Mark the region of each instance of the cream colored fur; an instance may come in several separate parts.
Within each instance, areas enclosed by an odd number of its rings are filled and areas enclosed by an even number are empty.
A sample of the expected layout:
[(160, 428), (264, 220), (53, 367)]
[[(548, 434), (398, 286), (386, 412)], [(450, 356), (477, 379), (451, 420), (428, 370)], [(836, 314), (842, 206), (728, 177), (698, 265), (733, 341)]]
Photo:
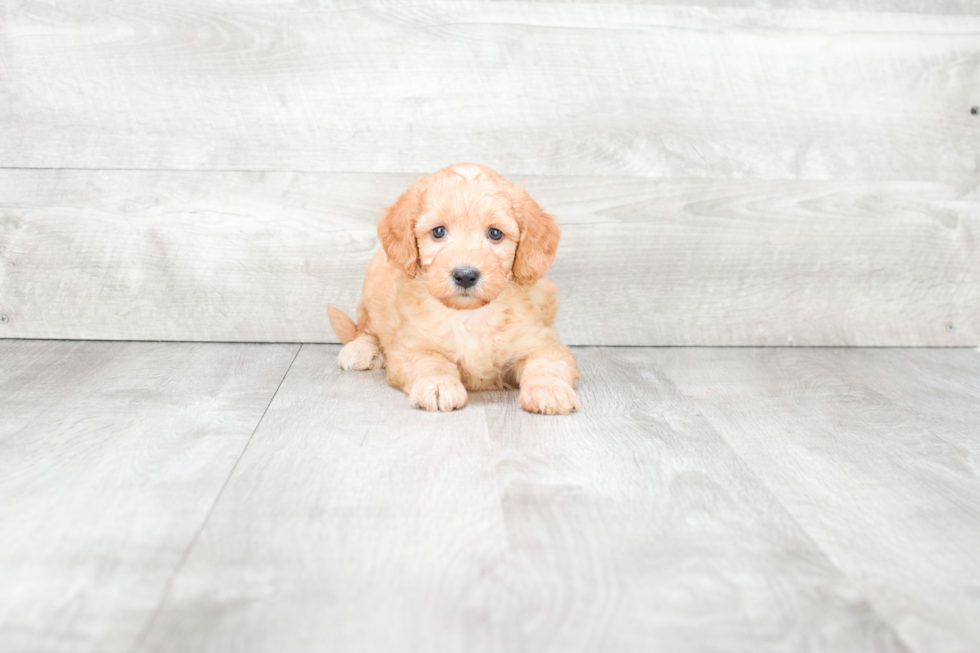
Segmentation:
[[(357, 324), (337, 309), (328, 307), (331, 324), (345, 344), (337, 360), (344, 370), (377, 369), (385, 365), (389, 382), (407, 393), (413, 407), (445, 411), (464, 407), (468, 390), (519, 387), (523, 409), (542, 414), (567, 414), (579, 408), (574, 386), (580, 378), (573, 353), (559, 341), (552, 324), (557, 310), (556, 287), (543, 276), (555, 256), (560, 233), (554, 221), (521, 187), (510, 183), (489, 168), (472, 164), (455, 164), (419, 181), (386, 211), (377, 228), (382, 245), (367, 268)], [(453, 280), (453, 271), (463, 267), (477, 268), (481, 276), (472, 288), (462, 288)], [(491, 239), (492, 229), (502, 232), (500, 240)]]

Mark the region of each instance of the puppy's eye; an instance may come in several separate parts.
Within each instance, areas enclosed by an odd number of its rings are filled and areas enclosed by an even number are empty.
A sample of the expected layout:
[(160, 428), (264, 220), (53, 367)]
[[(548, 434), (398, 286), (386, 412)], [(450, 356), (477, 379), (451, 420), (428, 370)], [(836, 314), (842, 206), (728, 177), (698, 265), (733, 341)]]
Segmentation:
[(502, 239), (504, 234), (498, 229), (494, 228), (490, 228), (487, 235), (491, 240), (498, 241)]
[(439, 239), (445, 237), (447, 233), (447, 229), (443, 226), (440, 226), (433, 229), (431, 233), (434, 239)]

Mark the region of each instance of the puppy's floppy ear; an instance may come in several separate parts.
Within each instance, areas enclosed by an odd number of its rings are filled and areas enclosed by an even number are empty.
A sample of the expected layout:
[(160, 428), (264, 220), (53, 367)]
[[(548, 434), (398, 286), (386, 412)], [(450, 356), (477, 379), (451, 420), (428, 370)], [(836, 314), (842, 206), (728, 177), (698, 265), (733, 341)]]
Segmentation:
[(560, 237), (560, 231), (552, 215), (544, 211), (522, 186), (514, 185), (512, 191), (515, 212), (520, 229), (520, 235), (513, 267), (514, 280), (520, 285), (528, 285), (535, 282), (544, 275), (554, 260)]
[(416, 223), (421, 212), (421, 201), (425, 186), (421, 180), (405, 191), (397, 201), (386, 209), (378, 225), (377, 232), (390, 265), (404, 270), (412, 276), (416, 273), (418, 265), (418, 252), (414, 229)]

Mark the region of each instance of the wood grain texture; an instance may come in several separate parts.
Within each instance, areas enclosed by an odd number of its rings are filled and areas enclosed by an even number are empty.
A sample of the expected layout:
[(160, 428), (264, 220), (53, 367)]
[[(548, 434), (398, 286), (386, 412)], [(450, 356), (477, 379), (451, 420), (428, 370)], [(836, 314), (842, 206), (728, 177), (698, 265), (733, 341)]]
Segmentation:
[[(922, 355), (794, 349), (742, 350), (691, 350), (655, 351), (653, 360), (701, 410), (706, 418), (838, 568), (856, 582), (877, 613), (893, 625), (901, 639), (917, 651), (974, 651), (980, 635), (975, 615), (980, 613), (980, 598), (976, 591), (980, 577), (980, 474), (975, 462), (975, 438), (980, 429), (977, 393), (966, 397), (962, 389), (975, 381), (979, 353), (965, 350), (953, 357), (940, 353), (923, 372)], [(927, 384), (944, 386), (952, 391), (941, 412), (930, 405), (931, 396), (920, 391), (921, 379), (929, 376)], [(907, 390), (881, 380), (888, 374), (900, 374)], [(888, 397), (866, 383), (888, 387)], [(941, 381), (934, 373), (939, 367), (950, 381)], [(955, 357), (957, 366), (941, 363)]]
[(911, 423), (919, 425), (920, 430), (961, 451), (963, 463), (973, 476), (980, 477), (980, 401), (980, 355), (953, 350), (919, 349), (857, 349), (852, 352), (847, 351), (827, 352), (827, 363), (835, 370), (848, 370), (848, 379), (856, 379), (888, 401), (914, 413)]
[(356, 304), (364, 269), (378, 241), (373, 225), (383, 204), (394, 200), (414, 178), (400, 175), (396, 180), (360, 175), (316, 175), (249, 173), (152, 173), (108, 171), (1, 171), (0, 176), (0, 311), (10, 316), (0, 332), (5, 337), (225, 341), (320, 341), (334, 339), (325, 313), (325, 303)]
[(337, 346), (306, 346), (301, 352), (171, 590), (142, 647), (141, 651), (472, 651), (645, 651), (766, 650), (901, 651), (906, 649), (848, 580), (840, 574), (684, 399), (646, 371), (643, 352), (579, 350), (588, 381), (582, 386), (584, 413), (567, 419), (544, 419), (520, 412), (513, 392), (473, 393), (465, 410), (442, 416), (409, 410), (404, 395), (384, 384), (381, 372), (342, 373), (333, 366)]
[(343, 373), (334, 366), (339, 346), (233, 344), (28, 342), (0, 341), (0, 647), (5, 652), (384, 651), (699, 651), (972, 651), (976, 642), (980, 480), (975, 462), (980, 351), (966, 350), (579, 348), (582, 412), (568, 418), (548, 418), (520, 412), (515, 391), (472, 393), (467, 408), (445, 416), (413, 411), (380, 372)]
[(212, 2), (5, 2), (0, 41), (0, 167), (283, 170), (397, 172), (432, 171), (454, 161), (476, 160), (508, 174), (740, 178), (944, 180), (959, 184), (975, 183), (980, 120), (970, 114), (980, 63), (980, 16), (853, 11), (849, 3), (833, 11), (705, 6), (459, 2), (216, 3)]
[(905, 651), (905, 645), (848, 580), (835, 568), (698, 411), (653, 364), (651, 349), (575, 349), (583, 376), (580, 413), (568, 419), (543, 419), (520, 411), (512, 393), (487, 393), (485, 403), (500, 491), (529, 651)]
[(0, 341), (0, 616), (0, 648), (6, 653), (131, 651), (165, 591), (166, 586), (209, 511), (290, 364), (298, 347), (282, 345), (259, 346), (138, 343), (87, 343)]
[[(559, 332), (569, 345), (889, 345), (976, 346), (980, 339), (980, 202), (974, 192), (936, 182), (740, 181), (515, 176), (560, 220), (564, 238), (549, 276), (560, 288)], [(419, 176), (367, 174), (0, 170), (0, 310), (10, 321), (0, 327), (0, 337), (322, 342), (335, 341), (323, 306), (329, 302), (355, 314), (365, 267), (378, 243), (374, 228), (380, 211)]]
[(388, 386), (381, 372), (341, 372), (336, 365), (337, 346), (304, 346), (190, 556), (176, 580), (140, 651), (347, 651), (522, 651), (507, 570), (507, 539), (493, 475), (484, 411), (478, 407), (449, 414), (431, 414), (411, 409), (404, 394)]

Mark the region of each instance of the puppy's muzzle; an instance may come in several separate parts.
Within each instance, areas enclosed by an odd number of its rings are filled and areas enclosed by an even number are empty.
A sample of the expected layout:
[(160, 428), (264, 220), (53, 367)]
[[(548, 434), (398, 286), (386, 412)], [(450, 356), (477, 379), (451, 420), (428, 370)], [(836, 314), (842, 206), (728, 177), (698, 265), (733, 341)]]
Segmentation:
[(466, 289), (470, 288), (476, 284), (480, 277), (480, 273), (478, 269), (471, 267), (461, 267), (453, 270), (452, 276), (456, 285), (461, 288)]

